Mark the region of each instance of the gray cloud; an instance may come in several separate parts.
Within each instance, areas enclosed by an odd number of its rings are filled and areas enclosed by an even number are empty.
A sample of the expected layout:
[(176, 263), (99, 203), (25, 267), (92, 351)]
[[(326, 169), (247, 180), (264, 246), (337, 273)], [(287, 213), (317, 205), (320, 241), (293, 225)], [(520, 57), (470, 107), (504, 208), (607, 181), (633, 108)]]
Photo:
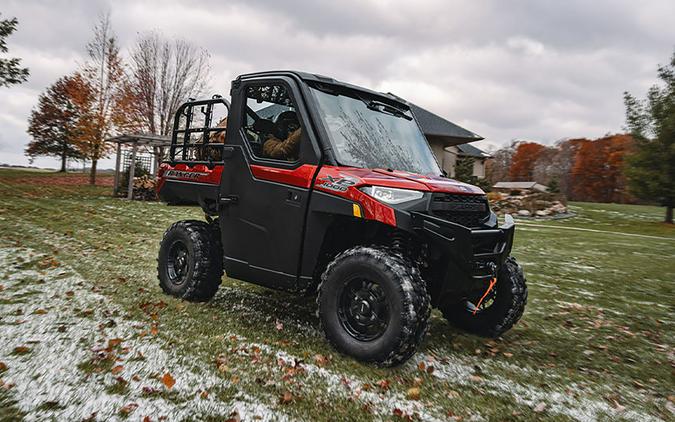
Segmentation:
[(620, 131), (623, 125), (622, 91), (628, 90), (641, 95), (655, 79), (655, 66), (666, 61), (675, 46), (674, 3), (666, 0), (637, 3), (630, 1), (496, 1), (486, 2), (434, 0), (421, 2), (399, 1), (271, 1), (257, 0), (224, 2), (213, 0), (196, 2), (174, 1), (10, 1), (3, 2), (2, 14), (19, 18), (19, 30), (9, 40), (10, 53), (22, 57), (31, 70), (31, 80), (22, 86), (0, 90), (0, 162), (26, 162), (21, 152), (28, 140), (26, 119), (40, 92), (60, 76), (73, 70), (83, 61), (83, 49), (98, 14), (110, 9), (114, 26), (123, 48), (130, 47), (138, 33), (157, 29), (170, 36), (182, 37), (209, 50), (213, 72), (212, 91), (227, 94), (230, 80), (240, 73), (275, 68), (292, 68), (321, 73), (378, 90), (394, 92), (488, 138), (483, 144), (501, 145), (519, 137), (550, 143), (563, 137), (594, 136)]

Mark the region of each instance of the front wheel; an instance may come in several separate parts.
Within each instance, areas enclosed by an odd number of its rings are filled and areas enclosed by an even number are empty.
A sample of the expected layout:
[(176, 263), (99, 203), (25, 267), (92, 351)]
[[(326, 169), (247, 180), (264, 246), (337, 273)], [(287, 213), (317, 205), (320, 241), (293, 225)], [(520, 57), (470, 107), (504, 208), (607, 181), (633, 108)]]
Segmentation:
[(528, 292), (524, 275), (522, 269), (513, 257), (509, 257), (502, 266), (499, 273), (495, 288), (480, 301), (480, 298), (468, 298), (459, 303), (446, 304), (441, 307), (444, 316), (450, 323), (463, 330), (476, 335), (495, 338), (512, 328), (520, 319), (523, 314), (527, 301)]
[(165, 233), (160, 246), (158, 261), (158, 276), (160, 286), (165, 293), (191, 301), (207, 301), (214, 296), (220, 284), (223, 273), (222, 262), (222, 250), (216, 226), (202, 221), (188, 220), (174, 223)]
[(338, 255), (327, 267), (322, 276), (318, 298), (319, 316), (328, 341), (339, 351), (366, 362), (371, 362), (386, 366), (393, 366), (404, 362), (414, 354), (425, 335), (430, 310), (429, 299), (424, 283), (415, 265), (384, 248), (356, 246)]

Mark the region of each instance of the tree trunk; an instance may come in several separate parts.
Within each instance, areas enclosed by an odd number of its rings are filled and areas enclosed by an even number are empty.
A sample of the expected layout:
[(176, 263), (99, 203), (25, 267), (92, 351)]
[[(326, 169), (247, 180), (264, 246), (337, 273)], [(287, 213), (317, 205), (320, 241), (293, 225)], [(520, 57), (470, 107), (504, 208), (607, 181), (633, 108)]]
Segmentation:
[(673, 224), (673, 206), (671, 205), (667, 205), (666, 208), (666, 212), (665, 223), (672, 224)]
[(59, 172), (66, 172), (66, 168), (67, 156), (65, 145), (64, 147), (61, 155), (61, 168)]
[(96, 181), (96, 180), (97, 160), (92, 160), (92, 163), (90, 173), (90, 185), (95, 185)]

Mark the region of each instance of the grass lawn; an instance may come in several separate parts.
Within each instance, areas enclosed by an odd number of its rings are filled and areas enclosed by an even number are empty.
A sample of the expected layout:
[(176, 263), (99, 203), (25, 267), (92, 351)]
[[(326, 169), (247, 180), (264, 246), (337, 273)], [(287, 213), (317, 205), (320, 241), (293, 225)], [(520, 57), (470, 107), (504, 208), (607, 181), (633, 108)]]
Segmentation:
[(156, 254), (164, 230), (175, 220), (202, 217), (199, 209), (111, 199), (109, 186), (88, 187), (66, 182), (50, 183), (55, 175), (14, 170), (0, 171), (0, 420), (112, 418), (187, 420), (369, 420), (373, 419), (470, 420), (673, 420), (675, 416), (675, 350), (674, 331), (675, 229), (662, 224), (663, 208), (608, 204), (571, 204), (578, 217), (554, 222), (519, 221), (513, 253), (524, 267), (529, 287), (529, 304), (519, 325), (495, 341), (469, 336), (450, 327), (436, 310), (432, 315), (430, 333), (417, 355), (401, 368), (385, 369), (364, 365), (335, 353), (325, 342), (316, 317), (314, 298), (298, 297), (225, 278), (217, 297), (207, 304), (188, 303), (163, 295), (156, 280)]

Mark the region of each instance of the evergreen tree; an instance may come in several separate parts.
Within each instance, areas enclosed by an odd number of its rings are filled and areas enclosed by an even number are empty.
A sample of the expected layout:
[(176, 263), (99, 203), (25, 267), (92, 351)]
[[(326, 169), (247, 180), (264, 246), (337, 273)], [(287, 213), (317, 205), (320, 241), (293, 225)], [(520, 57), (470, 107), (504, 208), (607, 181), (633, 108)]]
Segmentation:
[[(9, 86), (15, 84), (19, 84), (27, 80), (29, 73), (29, 69), (20, 67), (21, 58), (0, 58), (0, 87), (5, 86)], [(0, 53), (7, 53), (8, 50), (5, 39), (15, 31), (18, 21), (16, 18), (0, 20)]]
[(651, 87), (647, 94), (647, 98), (643, 100), (637, 99), (627, 92), (624, 93), (627, 125), (636, 140), (636, 152), (627, 159), (626, 173), (629, 181), (629, 187), (634, 195), (644, 200), (655, 201), (666, 207), (665, 223), (673, 224), (673, 208), (675, 204), (675, 51), (668, 65), (659, 66), (657, 74), (662, 83)]

